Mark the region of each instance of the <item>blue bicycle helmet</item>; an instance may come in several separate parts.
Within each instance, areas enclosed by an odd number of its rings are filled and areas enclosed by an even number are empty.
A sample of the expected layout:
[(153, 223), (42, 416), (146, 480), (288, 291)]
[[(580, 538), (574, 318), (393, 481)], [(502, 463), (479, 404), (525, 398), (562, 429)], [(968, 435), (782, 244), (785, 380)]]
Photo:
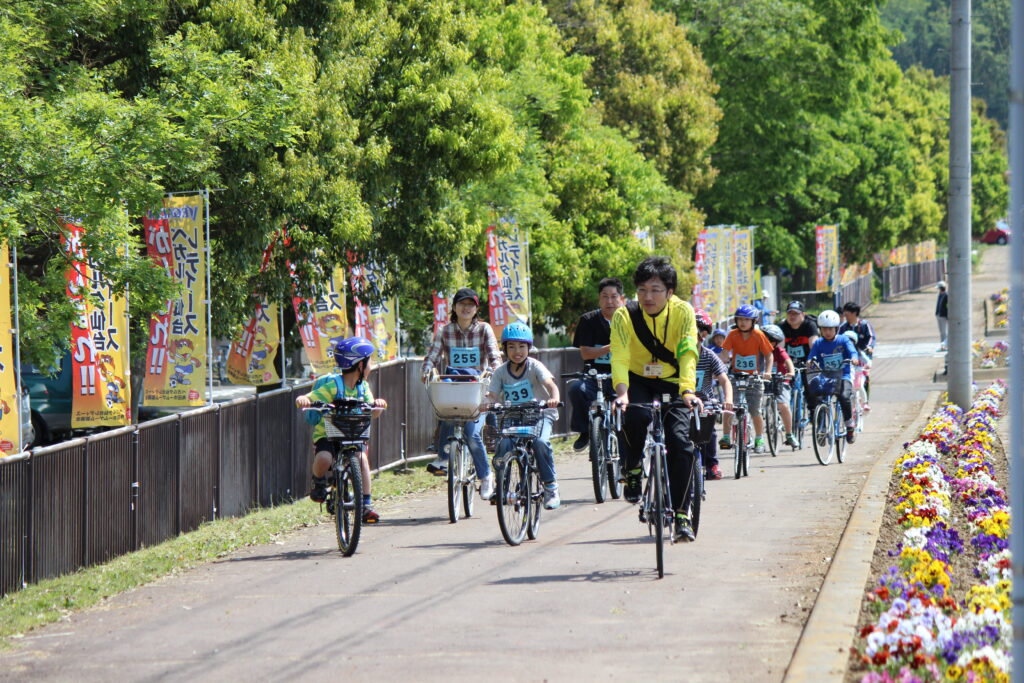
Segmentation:
[(361, 361), (370, 357), (375, 351), (375, 347), (372, 342), (365, 338), (356, 336), (344, 339), (336, 344), (334, 351), (335, 365), (343, 370), (351, 369)]
[(747, 318), (753, 320), (757, 320), (759, 316), (757, 309), (751, 305), (746, 304), (740, 306), (736, 311), (734, 315), (735, 318)]
[(533, 333), (530, 327), (523, 323), (519, 322), (514, 322), (505, 326), (502, 332), (501, 341), (503, 343), (511, 341), (516, 341), (525, 342), (532, 345), (534, 341)]

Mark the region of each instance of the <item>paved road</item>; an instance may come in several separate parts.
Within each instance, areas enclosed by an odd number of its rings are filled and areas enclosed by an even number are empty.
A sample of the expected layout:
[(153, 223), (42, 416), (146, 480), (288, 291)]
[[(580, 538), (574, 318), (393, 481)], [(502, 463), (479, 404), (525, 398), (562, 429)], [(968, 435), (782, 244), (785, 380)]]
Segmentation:
[(513, 549), (502, 542), (492, 507), (478, 506), (478, 518), (448, 525), (441, 493), (413, 499), (387, 510), (385, 523), (366, 532), (355, 558), (339, 558), (329, 526), (294, 533), (275, 545), (247, 549), (225, 559), (119, 596), (94, 609), (32, 633), (11, 653), (0, 655), (0, 678), (55, 680), (217, 680), (240, 677), (274, 680), (324, 674), (359, 680), (386, 678), (558, 680), (620, 676), (697, 681), (780, 681), (868, 468), (918, 411), (941, 360), (912, 350), (934, 338), (933, 293), (921, 293), (875, 308), (871, 317), (886, 349), (875, 364), (871, 414), (866, 432), (848, 452), (848, 462), (821, 468), (810, 449), (754, 458), (750, 478), (711, 482), (698, 543), (668, 548), (666, 578), (656, 579), (653, 547), (633, 508), (621, 502), (593, 504), (587, 459), (563, 452), (558, 462), (565, 506), (544, 516), (540, 540)]

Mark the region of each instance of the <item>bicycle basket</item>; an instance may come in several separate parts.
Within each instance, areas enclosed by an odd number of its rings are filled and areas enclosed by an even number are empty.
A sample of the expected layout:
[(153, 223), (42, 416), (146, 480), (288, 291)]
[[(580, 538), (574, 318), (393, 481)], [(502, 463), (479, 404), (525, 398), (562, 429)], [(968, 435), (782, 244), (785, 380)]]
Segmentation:
[(508, 412), (499, 418), (499, 433), (504, 437), (539, 437), (543, 426), (541, 410)]
[(432, 381), (427, 384), (428, 395), (438, 418), (444, 420), (469, 420), (476, 419), (480, 413), (480, 407), (486, 391), (486, 383), (479, 381), (447, 382), (443, 381)]
[(828, 396), (838, 391), (842, 377), (842, 371), (825, 371), (818, 368), (809, 368), (805, 369), (805, 377), (806, 381), (805, 390), (810, 396)]
[(690, 436), (693, 443), (698, 444), (704, 444), (709, 443), (715, 428), (716, 418), (716, 414), (700, 415), (700, 420), (699, 429), (695, 418), (691, 420), (690, 431)]
[(327, 438), (351, 441), (364, 440), (369, 438), (368, 432), (370, 425), (371, 413), (347, 413), (331, 412), (324, 421), (325, 433)]

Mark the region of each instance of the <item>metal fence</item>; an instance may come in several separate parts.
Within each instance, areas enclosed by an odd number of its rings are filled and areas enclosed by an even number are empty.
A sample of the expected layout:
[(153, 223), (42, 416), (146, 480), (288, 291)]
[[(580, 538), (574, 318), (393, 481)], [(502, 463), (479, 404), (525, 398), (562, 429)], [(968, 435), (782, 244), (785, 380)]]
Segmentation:
[(867, 307), (872, 301), (872, 286), (873, 274), (869, 273), (854, 280), (848, 284), (840, 287), (839, 291), (835, 293), (835, 309), (840, 309), (848, 302), (853, 302), (858, 304), (862, 308)]
[[(294, 406), (295, 397), (309, 390), (308, 384), (199, 409), (39, 449), (0, 461), (0, 596), (25, 585), (64, 574), (173, 537), (219, 517), (242, 515), (253, 508), (271, 506), (306, 496), (311, 474), (311, 429)], [(391, 408), (373, 423), (369, 456), (372, 469), (380, 469), (425, 452), (434, 437), (436, 421), (420, 378), (421, 359), (405, 359), (380, 365), (370, 379), (374, 395), (388, 399)], [(559, 374), (581, 370), (582, 362), (577, 349), (539, 349), (539, 358), (552, 372), (566, 397), (566, 383)], [(562, 436), (569, 432), (569, 407), (561, 411), (553, 432)]]
[(946, 275), (946, 264), (943, 258), (924, 262), (893, 266), (882, 269), (882, 300), (888, 300), (896, 296), (907, 293), (917, 291), (945, 279)]

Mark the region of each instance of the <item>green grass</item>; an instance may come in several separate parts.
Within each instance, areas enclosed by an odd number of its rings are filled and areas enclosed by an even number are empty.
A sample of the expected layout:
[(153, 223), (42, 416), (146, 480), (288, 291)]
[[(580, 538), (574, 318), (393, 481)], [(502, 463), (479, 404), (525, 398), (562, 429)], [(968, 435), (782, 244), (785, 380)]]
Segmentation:
[[(107, 598), (158, 579), (224, 556), (242, 547), (271, 543), (287, 532), (331, 522), (318, 505), (305, 498), (295, 503), (257, 510), (243, 517), (223, 519), (206, 523), (196, 530), (154, 546), (121, 556), (104, 564), (83, 569), (75, 573), (43, 581), (0, 599), (0, 647), (11, 647), (12, 640), (36, 627), (56, 621), (73, 612), (90, 607)], [(385, 516), (389, 502), (413, 494), (438, 488), (446, 481), (425, 472), (424, 465), (413, 465), (406, 471), (389, 470), (374, 478), (372, 486), (375, 503)]]

